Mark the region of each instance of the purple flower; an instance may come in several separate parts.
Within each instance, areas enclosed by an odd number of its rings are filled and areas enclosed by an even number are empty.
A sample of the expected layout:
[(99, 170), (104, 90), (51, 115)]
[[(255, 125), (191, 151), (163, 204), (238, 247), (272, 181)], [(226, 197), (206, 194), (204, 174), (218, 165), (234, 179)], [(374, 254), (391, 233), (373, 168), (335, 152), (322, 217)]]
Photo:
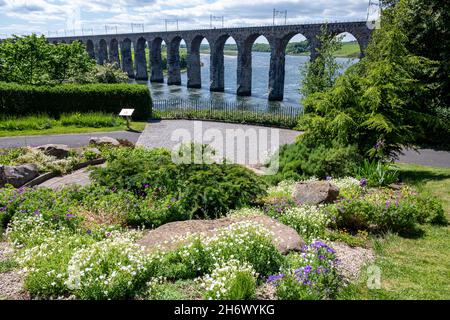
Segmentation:
[(389, 209), (391, 204), (390, 200), (389, 202), (388, 200), (386, 203), (386, 209)]
[(360, 181), (360, 186), (364, 188), (365, 187), (367, 186), (367, 179), (366, 178), (362, 178)]
[(378, 140), (375, 146), (376, 150), (380, 150), (384, 145), (384, 141), (383, 140), (379, 140), (379, 142)]
[(92, 231), (91, 230), (87, 230), (87, 234), (90, 235), (92, 234)]
[(326, 179), (327, 181), (331, 181), (332, 179), (332, 177), (331, 176), (327, 176)]
[(34, 213), (37, 217), (38, 216), (40, 215), (40, 210), (35, 210)]
[(279, 274), (277, 275), (273, 275), (269, 276), (266, 282), (266, 283), (270, 283), (277, 282), (279, 280), (280, 280), (285, 277), (285, 274)]
[(75, 218), (75, 215), (71, 214), (66, 214), (66, 219), (69, 220)]

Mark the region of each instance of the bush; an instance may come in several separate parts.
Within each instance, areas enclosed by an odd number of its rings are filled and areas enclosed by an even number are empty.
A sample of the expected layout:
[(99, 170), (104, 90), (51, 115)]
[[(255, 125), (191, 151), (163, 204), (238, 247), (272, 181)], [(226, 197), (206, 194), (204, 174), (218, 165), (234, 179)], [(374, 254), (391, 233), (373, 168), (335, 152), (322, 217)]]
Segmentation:
[(34, 217), (42, 217), (43, 220), (60, 227), (69, 227), (74, 229), (78, 226), (79, 220), (76, 214), (73, 210), (76, 202), (68, 196), (65, 191), (57, 192), (50, 189), (41, 188), (33, 189), (20, 189), (4, 188), (0, 190), (0, 215), (2, 224), (5, 226), (14, 218), (19, 219)]
[(337, 271), (336, 266), (338, 262), (334, 250), (321, 241), (316, 241), (302, 250), (304, 251), (300, 256), (295, 255), (288, 259), (288, 263), (283, 273), (273, 275), (268, 278), (267, 282), (275, 285), (277, 297), (282, 300), (314, 300), (331, 299), (335, 298), (342, 284), (342, 280)]
[(212, 274), (205, 276), (202, 280), (202, 287), (205, 288), (204, 298), (208, 300), (252, 300), (256, 295), (256, 280), (257, 276), (251, 265), (232, 259), (219, 265), (217, 264)]
[(148, 87), (143, 85), (115, 84), (96, 84), (80, 85), (70, 84), (51, 86), (40, 86), (22, 85), (11, 83), (0, 83), (0, 110), (3, 115), (15, 116), (20, 115), (20, 116), (40, 113), (47, 114), (53, 117), (59, 117), (62, 113), (77, 112), (103, 112), (107, 113), (118, 114), (122, 108), (126, 107), (136, 109), (133, 118), (147, 120), (151, 115), (152, 103)]
[[(95, 182), (110, 189), (128, 190), (143, 198), (149, 197), (150, 203), (147, 203), (147, 219), (144, 215), (139, 219), (135, 219), (135, 223), (145, 224), (149, 226), (156, 225), (177, 219), (204, 218), (215, 218), (225, 214), (230, 210), (243, 207), (256, 201), (257, 197), (265, 193), (265, 185), (261, 178), (248, 169), (239, 165), (225, 164), (174, 164), (169, 151), (159, 149), (148, 151), (138, 148), (133, 150), (121, 150), (111, 152), (107, 157), (109, 159), (107, 168), (97, 168), (91, 175)], [(158, 207), (154, 204), (159, 202), (162, 206), (162, 212), (158, 212)], [(178, 212), (173, 211), (178, 208)]]
[(324, 179), (328, 176), (339, 177), (343, 177), (351, 175), (354, 171), (359, 160), (354, 146), (344, 146), (336, 143), (330, 144), (321, 144), (315, 141), (310, 147), (308, 139), (301, 137), (296, 143), (289, 145), (282, 146), (279, 155), (279, 172), (275, 175), (267, 177), (268, 181), (274, 184), (284, 180), (299, 180), (310, 177), (316, 177)]
[(434, 198), (420, 195), (406, 187), (398, 191), (384, 189), (370, 192), (370, 193), (351, 199), (343, 199), (329, 207), (336, 219), (336, 226), (341, 229), (346, 229), (354, 233), (360, 230), (367, 230), (375, 232), (383, 232), (390, 231), (402, 234), (407, 234), (416, 229), (418, 223), (426, 223), (445, 224), (447, 223), (441, 202)]

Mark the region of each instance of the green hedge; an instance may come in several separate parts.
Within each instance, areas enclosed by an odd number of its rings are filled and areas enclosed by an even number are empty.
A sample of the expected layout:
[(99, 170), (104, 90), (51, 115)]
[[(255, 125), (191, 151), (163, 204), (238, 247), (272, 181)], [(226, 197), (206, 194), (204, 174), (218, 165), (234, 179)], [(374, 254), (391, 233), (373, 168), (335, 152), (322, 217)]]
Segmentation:
[(150, 92), (148, 87), (144, 85), (128, 84), (88, 84), (84, 85), (74, 84), (67, 84), (55, 86), (34, 86), (0, 82), (0, 111), (2, 115), (21, 116), (33, 114), (46, 114), (57, 117), (64, 113), (83, 112), (101, 112), (118, 114), (122, 108), (130, 108), (135, 109), (135, 113), (133, 117), (136, 120), (146, 120), (151, 116), (152, 104)]

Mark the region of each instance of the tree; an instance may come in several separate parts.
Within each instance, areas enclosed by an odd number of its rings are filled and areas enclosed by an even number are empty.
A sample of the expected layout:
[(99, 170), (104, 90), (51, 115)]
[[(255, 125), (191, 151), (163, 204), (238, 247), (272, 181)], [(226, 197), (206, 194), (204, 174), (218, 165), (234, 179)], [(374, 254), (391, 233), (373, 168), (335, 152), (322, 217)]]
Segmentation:
[(30, 36), (22, 37), (15, 36), (0, 43), (0, 81), (12, 82), (35, 85), (52, 84), (56, 84), (65, 82), (94, 70), (95, 62), (90, 58), (82, 44), (78, 42), (70, 44), (58, 44), (60, 45), (49, 44), (44, 36), (39, 37), (34, 34)]
[(0, 81), (14, 82), (28, 84), (38, 84), (45, 83), (49, 81), (47, 69), (50, 55), (50, 48), (44, 36), (39, 37), (34, 34), (27, 37), (21, 37), (15, 36), (11, 39), (6, 40), (0, 43)]
[(49, 58), (49, 66), (48, 70), (50, 79), (58, 83), (62, 83), (69, 80), (73, 82), (75, 80), (92, 71), (95, 66), (95, 62), (88, 55), (84, 46), (79, 42), (74, 42), (71, 44), (67, 44), (51, 45), (51, 54)]
[(317, 37), (320, 44), (320, 47), (316, 49), (317, 56), (314, 60), (307, 63), (302, 71), (303, 75), (301, 90), (303, 97), (307, 97), (311, 94), (318, 92), (323, 92), (332, 87), (337, 77), (342, 66), (335, 59), (334, 53), (342, 47), (342, 37), (336, 37), (332, 34), (328, 33), (326, 26), (322, 28), (321, 32)]

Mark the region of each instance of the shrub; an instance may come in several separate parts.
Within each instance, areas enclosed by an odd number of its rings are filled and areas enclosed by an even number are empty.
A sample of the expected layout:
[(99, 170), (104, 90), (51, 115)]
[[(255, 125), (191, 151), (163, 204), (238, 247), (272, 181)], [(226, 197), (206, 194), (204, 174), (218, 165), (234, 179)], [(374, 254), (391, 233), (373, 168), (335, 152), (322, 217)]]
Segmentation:
[(120, 238), (108, 239), (95, 243), (89, 247), (81, 249), (74, 253), (68, 265), (68, 278), (66, 283), (68, 288), (74, 292), (76, 296), (82, 299), (122, 299), (134, 297), (136, 293), (144, 287), (154, 271), (152, 268), (153, 260), (144, 253), (144, 248), (140, 247), (127, 238)]
[(303, 253), (299, 256), (294, 256), (285, 268), (286, 270), (282, 273), (270, 276), (266, 282), (275, 284), (277, 297), (282, 300), (318, 300), (335, 298), (342, 284), (341, 278), (338, 273), (336, 266), (338, 262), (335, 254), (335, 250), (320, 241), (315, 241), (310, 245), (303, 249)]
[(13, 218), (19, 221), (24, 218), (36, 217), (41, 218), (55, 226), (68, 227), (74, 229), (77, 227), (80, 221), (73, 210), (76, 202), (68, 196), (65, 191), (57, 192), (50, 189), (43, 188), (31, 189), (19, 189), (5, 188), (0, 190), (0, 211), (2, 223), (5, 227)]
[(257, 275), (251, 265), (233, 259), (221, 264), (216, 264), (215, 268), (211, 275), (205, 276), (202, 280), (202, 287), (205, 288), (204, 298), (210, 300), (249, 300), (254, 298), (256, 294), (256, 281)]
[(14, 148), (12, 149), (0, 149), (0, 165), (9, 165), (13, 164), (16, 159), (25, 154), (27, 149), (25, 148)]
[(309, 142), (309, 138), (301, 137), (296, 143), (282, 146), (279, 153), (279, 170), (277, 174), (272, 176), (267, 177), (268, 181), (275, 184), (283, 180), (299, 180), (310, 177), (316, 177), (325, 179), (327, 176), (340, 177), (350, 176), (354, 171), (359, 160), (354, 146), (350, 145), (342, 145), (335, 143), (321, 144), (320, 141)]
[(152, 103), (148, 87), (143, 85), (115, 84), (98, 84), (78, 85), (70, 84), (51, 86), (40, 86), (22, 85), (11, 83), (4, 83), (0, 82), (0, 108), (1, 114), (13, 116), (20, 116), (39, 113), (47, 114), (53, 117), (57, 117), (64, 113), (73, 112), (103, 112), (107, 113), (118, 114), (122, 108), (127, 107), (135, 109), (133, 119), (148, 119), (151, 114)]
[(334, 205), (329, 207), (336, 217), (336, 224), (338, 228), (345, 229), (354, 232), (361, 230), (368, 230), (378, 232), (393, 231), (401, 234), (405, 234), (415, 229), (418, 223), (430, 223), (445, 224), (446, 221), (442, 205), (437, 199), (419, 195), (406, 186), (399, 191), (384, 189), (378, 190), (356, 198), (350, 199), (343, 199)]
[[(243, 207), (256, 201), (257, 197), (265, 193), (265, 185), (261, 178), (247, 168), (238, 165), (226, 164), (176, 164), (172, 162), (172, 157), (168, 150), (154, 150), (148, 151), (138, 148), (131, 150), (119, 150), (116, 154), (114, 150), (107, 156), (109, 165), (105, 168), (98, 168), (90, 175), (98, 184), (108, 187), (133, 191), (137, 195), (145, 198), (150, 194), (153, 201), (158, 200), (163, 206), (162, 211), (169, 209), (167, 222), (176, 217), (183, 217), (187, 219), (195, 217), (203, 218), (207, 217), (214, 218), (225, 214), (230, 210)], [(146, 225), (156, 225), (162, 223), (164, 219), (163, 213), (156, 211), (158, 208), (151, 204), (147, 213), (148, 220), (143, 216), (142, 222), (135, 219), (137, 223), (142, 223)], [(151, 220), (151, 216), (157, 217), (156, 221)], [(178, 207), (179, 212), (173, 212)]]

